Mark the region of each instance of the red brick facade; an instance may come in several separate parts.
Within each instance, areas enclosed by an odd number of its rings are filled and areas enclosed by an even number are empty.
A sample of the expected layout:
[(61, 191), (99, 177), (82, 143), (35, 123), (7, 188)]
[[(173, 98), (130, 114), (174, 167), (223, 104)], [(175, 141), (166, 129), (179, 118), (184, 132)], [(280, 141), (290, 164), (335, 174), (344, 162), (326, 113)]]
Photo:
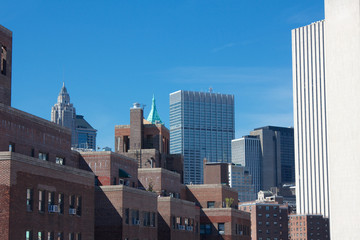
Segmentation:
[(126, 240), (143, 239), (153, 240), (158, 239), (157, 234), (158, 219), (157, 210), (157, 195), (154, 193), (133, 188), (122, 185), (116, 186), (107, 186), (97, 187), (95, 195), (95, 239), (102, 240), (104, 239), (109, 240), (128, 239)]
[[(131, 187), (137, 187), (138, 183), (137, 165), (137, 161), (133, 159), (120, 154), (104, 151), (98, 152), (81, 152), (82, 167), (87, 168), (95, 174), (98, 180), (98, 185), (102, 186), (111, 185), (115, 185), (124, 184)], [(125, 178), (119, 174), (126, 172), (131, 176), (129, 178)]]
[(158, 197), (158, 211), (159, 215), (158, 238), (161, 239), (184, 240), (182, 239), (193, 240), (198, 240), (200, 237), (199, 227), (200, 225), (200, 208), (195, 206), (194, 202), (190, 202), (183, 200), (178, 199), (171, 197)]
[(9, 30), (0, 25), (0, 104), (4, 104), (8, 106), (11, 106), (11, 89), (12, 55), (12, 32)]
[(289, 221), (288, 225), (289, 231), (289, 239), (294, 240), (330, 240), (329, 219), (324, 217), (320, 215), (289, 215)]

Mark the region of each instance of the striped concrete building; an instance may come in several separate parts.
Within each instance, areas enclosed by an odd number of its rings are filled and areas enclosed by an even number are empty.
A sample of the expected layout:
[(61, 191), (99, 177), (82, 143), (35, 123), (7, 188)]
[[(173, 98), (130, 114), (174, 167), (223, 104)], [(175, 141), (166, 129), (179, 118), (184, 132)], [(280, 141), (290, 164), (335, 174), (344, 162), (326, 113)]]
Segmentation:
[(320, 214), (329, 217), (328, 152), (327, 139), (325, 81), (324, 25), (325, 21), (319, 21), (309, 25), (292, 30), (292, 50), (293, 72), (293, 90), (294, 112), (295, 166), (296, 178), (297, 214)]

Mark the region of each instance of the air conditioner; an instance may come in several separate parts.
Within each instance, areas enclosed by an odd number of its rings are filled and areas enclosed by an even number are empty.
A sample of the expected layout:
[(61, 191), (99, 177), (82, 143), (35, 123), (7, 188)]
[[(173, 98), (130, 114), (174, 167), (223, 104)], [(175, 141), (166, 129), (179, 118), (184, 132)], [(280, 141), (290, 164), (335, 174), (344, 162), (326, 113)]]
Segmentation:
[(69, 208), (69, 214), (72, 215), (76, 215), (76, 209), (74, 208)]
[(58, 209), (58, 205), (48, 205), (48, 212), (54, 213), (59, 212)]
[(178, 225), (178, 229), (181, 230), (185, 230), (185, 226), (183, 225)]
[(140, 220), (135, 220), (135, 224), (138, 225), (140, 225)]
[(186, 230), (189, 231), (193, 231), (193, 227), (191, 226), (186, 226)]
[(220, 236), (221, 235), (224, 235), (225, 232), (223, 231), (219, 231)]

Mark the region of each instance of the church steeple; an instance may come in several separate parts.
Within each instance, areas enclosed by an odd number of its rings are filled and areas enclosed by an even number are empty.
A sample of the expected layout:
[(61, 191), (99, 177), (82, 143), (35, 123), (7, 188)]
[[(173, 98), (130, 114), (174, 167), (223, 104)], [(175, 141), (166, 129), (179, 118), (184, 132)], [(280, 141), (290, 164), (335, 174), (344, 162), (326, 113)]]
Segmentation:
[(157, 111), (156, 107), (155, 98), (153, 94), (152, 103), (152, 104), (150, 112), (147, 118), (147, 121), (151, 122), (153, 124), (163, 124)]

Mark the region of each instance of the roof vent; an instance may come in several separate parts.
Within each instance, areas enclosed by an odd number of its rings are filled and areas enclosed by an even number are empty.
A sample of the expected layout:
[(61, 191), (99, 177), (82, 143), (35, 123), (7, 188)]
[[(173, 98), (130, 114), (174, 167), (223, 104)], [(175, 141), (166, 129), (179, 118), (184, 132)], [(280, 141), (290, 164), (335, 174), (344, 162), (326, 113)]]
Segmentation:
[(133, 103), (133, 109), (140, 109), (141, 108), (141, 104), (136, 102), (137, 103)]

